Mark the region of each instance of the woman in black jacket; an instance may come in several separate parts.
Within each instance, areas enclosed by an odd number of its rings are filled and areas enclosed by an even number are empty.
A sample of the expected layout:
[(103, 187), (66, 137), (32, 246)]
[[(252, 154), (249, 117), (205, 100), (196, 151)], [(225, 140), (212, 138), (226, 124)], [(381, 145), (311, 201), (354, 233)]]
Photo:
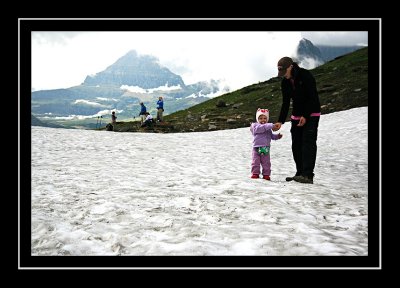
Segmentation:
[(282, 103), (280, 114), (275, 130), (279, 130), (281, 126), (286, 120), (290, 105), (290, 101), (292, 100), (291, 128), (293, 157), (296, 164), (296, 172), (295, 176), (286, 178), (286, 182), (294, 180), (301, 183), (313, 183), (315, 162), (316, 162), (317, 144), (317, 136), (319, 121), (321, 113), (319, 97), (317, 92), (315, 79), (309, 71), (299, 67), (290, 57), (283, 57), (278, 62), (278, 76), (283, 78), (281, 83)]

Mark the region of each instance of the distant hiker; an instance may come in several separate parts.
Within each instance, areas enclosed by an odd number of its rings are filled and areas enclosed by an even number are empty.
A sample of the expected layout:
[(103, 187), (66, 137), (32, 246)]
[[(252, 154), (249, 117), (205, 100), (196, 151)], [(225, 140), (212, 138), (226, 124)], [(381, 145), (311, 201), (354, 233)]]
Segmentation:
[(141, 124), (141, 127), (146, 127), (153, 128), (153, 118), (150, 114), (149, 112), (145, 112), (146, 117), (145, 121)]
[(281, 134), (272, 134), (272, 128), (277, 126), (271, 123), (268, 123), (269, 117), (269, 109), (264, 109), (258, 108), (256, 115), (256, 122), (252, 123), (250, 127), (250, 130), (253, 136), (253, 142), (251, 171), (252, 175), (251, 178), (259, 179), (260, 169), (260, 163), (262, 167), (262, 171), (263, 179), (270, 180), (271, 169), (270, 152), (270, 144), (271, 140), (277, 140), (283, 137)]
[(164, 97), (160, 96), (158, 101), (157, 102), (157, 121), (162, 122), (163, 122), (163, 114), (164, 110), (163, 105), (163, 98)]
[(141, 118), (141, 124), (143, 124), (143, 122), (144, 122), (146, 118), (146, 114), (145, 114), (147, 111), (147, 109), (143, 102), (140, 102), (141, 107), (141, 111), (140, 111), (139, 115)]
[(111, 117), (111, 124), (114, 126), (116, 123), (117, 116), (115, 115), (115, 111), (113, 111)]
[(292, 142), (292, 150), (293, 156), (296, 166), (296, 172), (295, 176), (286, 178), (286, 182), (294, 180), (301, 183), (313, 183), (315, 162), (316, 162), (317, 144), (317, 135), (319, 122), (321, 113), (319, 97), (317, 91), (315, 78), (308, 70), (301, 68), (290, 57), (283, 57), (278, 62), (278, 76), (283, 78), (281, 83), (282, 101), (281, 109), (277, 125), (274, 131), (279, 130), (287, 117), (290, 105), (292, 99), (291, 130)]

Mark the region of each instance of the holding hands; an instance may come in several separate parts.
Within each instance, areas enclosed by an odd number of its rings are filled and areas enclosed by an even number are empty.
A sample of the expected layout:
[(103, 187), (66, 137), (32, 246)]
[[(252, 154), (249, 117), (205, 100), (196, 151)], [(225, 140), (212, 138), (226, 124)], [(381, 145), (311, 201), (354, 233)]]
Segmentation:
[(280, 122), (276, 122), (273, 127), (272, 130), (275, 131), (279, 130), (280, 129), (282, 124)]

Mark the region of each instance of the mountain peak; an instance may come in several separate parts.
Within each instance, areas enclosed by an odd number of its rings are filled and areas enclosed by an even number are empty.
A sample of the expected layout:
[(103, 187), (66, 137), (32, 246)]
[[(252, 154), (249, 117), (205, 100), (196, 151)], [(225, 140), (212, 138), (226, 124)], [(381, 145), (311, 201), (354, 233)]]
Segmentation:
[(299, 45), (307, 45), (314, 46), (312, 42), (309, 40), (305, 38), (302, 38), (299, 43)]
[(175, 86), (179, 86), (184, 87), (185, 85), (181, 77), (171, 72), (168, 68), (164, 67), (159, 64), (159, 59), (150, 55), (140, 55), (134, 50), (130, 50), (113, 64), (106, 68), (106, 70), (100, 72), (93, 76), (87, 76), (83, 84), (84, 85), (92, 86), (113, 85), (119, 87), (123, 85), (136, 86), (146, 89), (156, 88), (164, 85)]
[(139, 56), (139, 54), (135, 51), (137, 50), (130, 50), (130, 51), (125, 54), (125, 55), (121, 57), (113, 64), (106, 69), (110, 68), (109, 67), (121, 65), (125, 65), (138, 68), (136, 67), (143, 65), (156, 65), (160, 66), (158, 58), (155, 57), (150, 55), (143, 55)]
[(303, 67), (309, 69), (315, 68), (316, 67), (324, 63), (325, 62), (322, 56), (321, 52), (318, 47), (314, 46), (312, 42), (306, 38), (302, 38), (299, 42), (297, 49), (297, 55), (296, 59), (299, 64)]
[(131, 50), (127, 52), (125, 56), (131, 55), (137, 57), (138, 54), (137, 54), (136, 50)]

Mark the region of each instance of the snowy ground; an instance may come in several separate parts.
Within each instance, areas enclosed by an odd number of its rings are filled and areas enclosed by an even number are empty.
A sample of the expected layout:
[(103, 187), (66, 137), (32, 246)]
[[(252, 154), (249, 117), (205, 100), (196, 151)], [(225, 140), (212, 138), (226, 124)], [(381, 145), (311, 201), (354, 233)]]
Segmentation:
[(290, 145), (290, 123), (286, 123), (280, 131), (283, 135), (282, 140), (272, 141), (271, 154), (272, 170), (271, 181), (250, 178), (251, 150), (252, 136), (248, 128), (209, 132), (169, 134), (123, 133), (32, 127), (32, 234), (31, 247), (32, 255), (368, 255), (368, 108), (364, 107), (321, 116), (318, 141), (318, 150), (314, 185), (285, 181), (285, 177), (295, 174)]

